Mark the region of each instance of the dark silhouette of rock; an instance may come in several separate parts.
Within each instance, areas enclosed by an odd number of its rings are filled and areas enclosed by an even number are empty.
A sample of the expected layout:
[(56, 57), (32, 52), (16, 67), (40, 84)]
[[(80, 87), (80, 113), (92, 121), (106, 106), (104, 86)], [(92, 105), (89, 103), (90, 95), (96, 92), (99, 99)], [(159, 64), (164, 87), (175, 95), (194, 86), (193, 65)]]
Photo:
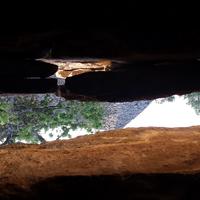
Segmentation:
[(40, 61), (30, 60), (14, 59), (10, 58), (10, 60), (6, 59), (1, 59), (0, 62), (0, 77), (3, 78), (11, 78), (11, 77), (16, 79), (18, 78), (35, 77), (39, 77), (43, 78), (48, 77), (52, 75), (57, 71), (58, 67), (55, 65), (47, 63)]
[[(82, 198), (102, 200), (103, 199), (114, 199), (118, 200), (125, 199), (140, 199), (144, 200), (155, 199), (177, 199), (175, 200), (188, 199), (194, 200), (200, 197), (198, 186), (200, 184), (199, 175), (167, 174), (153, 174), (149, 175), (145, 174), (139, 174), (141, 175), (121, 176), (93, 176), (89, 177), (85, 176), (79, 177), (56, 177), (42, 181), (34, 185), (31, 189), (32, 193), (28, 195), (26, 190), (24, 196), (36, 198), (42, 197), (43, 199), (56, 198), (70, 197), (73, 199), (79, 199), (81, 194)], [(18, 192), (19, 196), (22, 193)]]
[[(102, 27), (96, 24), (96, 27), (90, 26), (78, 29), (70, 26), (65, 22), (67, 25), (62, 28), (55, 29), (52, 25), (49, 29), (30, 31), (24, 31), (16, 33), (4, 34), (0, 33), (0, 58), (41, 58), (45, 57), (62, 58), (99, 58), (116, 59), (128, 61), (140, 60), (140, 61), (156, 59), (157, 60), (168, 60), (172, 59), (177, 60), (185, 60), (198, 58), (200, 54), (200, 31), (198, 30), (179, 31), (174, 29), (155, 31), (151, 29), (145, 30), (139, 29), (135, 29), (133, 25), (128, 26), (118, 25), (113, 26), (110, 23), (108, 27)], [(129, 23), (132, 21), (129, 18)]]
[(122, 176), (118, 175), (96, 176), (60, 176), (46, 179), (39, 181), (30, 188), (28, 189), (19, 187), (18, 185), (10, 184), (0, 187), (1, 194), (0, 195), (0, 199), (5, 200), (9, 199), (12, 200), (21, 199), (23, 200), (28, 199), (32, 200), (45, 199), (80, 199), (80, 196), (85, 199), (91, 200), (114, 199), (118, 200), (125, 199), (125, 200), (134, 199), (148, 200), (151, 199), (174, 199), (179, 200), (186, 199), (195, 200), (200, 197), (199, 187), (200, 181), (200, 175), (166, 174), (153, 174), (149, 175), (145, 174), (138, 174), (136, 175)]
[(40, 93), (55, 93), (55, 92), (57, 89), (57, 80), (55, 79), (0, 79), (0, 94), (11, 94), (9, 93), (16, 94), (23, 94)]
[(70, 92), (75, 95), (79, 95), (86, 99), (90, 99), (104, 101), (131, 101), (139, 99), (152, 99), (160, 97), (163, 97), (175, 94), (180, 94), (187, 93), (200, 90), (200, 80), (198, 76), (200, 71), (200, 61), (189, 61), (191, 62), (175, 63), (158, 63), (146, 65), (145, 66), (129, 65), (128, 69), (124, 70), (122, 64), (121, 71), (95, 72), (90, 72), (66, 79), (65, 88), (69, 93), (62, 92), (64, 97), (70, 96)]

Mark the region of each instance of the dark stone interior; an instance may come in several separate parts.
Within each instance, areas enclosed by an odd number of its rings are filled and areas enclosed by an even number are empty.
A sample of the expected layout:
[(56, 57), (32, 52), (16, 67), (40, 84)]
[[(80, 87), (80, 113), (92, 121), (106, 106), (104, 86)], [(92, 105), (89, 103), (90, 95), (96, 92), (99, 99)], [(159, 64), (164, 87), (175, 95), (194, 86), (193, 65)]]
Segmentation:
[(139, 175), (122, 176), (117, 175), (109, 176), (96, 176), (56, 177), (43, 180), (34, 185), (28, 190), (19, 188), (14, 185), (7, 185), (2, 191), (0, 195), (1, 199), (49, 199), (79, 199), (80, 197), (86, 199), (100, 199), (98, 200), (107, 199), (153, 199), (151, 200), (167, 199), (171, 200), (175, 199), (179, 200), (188, 199), (197, 199), (200, 195), (199, 187), (200, 181), (199, 175), (192, 175), (156, 174), (143, 175), (145, 174), (137, 174)]

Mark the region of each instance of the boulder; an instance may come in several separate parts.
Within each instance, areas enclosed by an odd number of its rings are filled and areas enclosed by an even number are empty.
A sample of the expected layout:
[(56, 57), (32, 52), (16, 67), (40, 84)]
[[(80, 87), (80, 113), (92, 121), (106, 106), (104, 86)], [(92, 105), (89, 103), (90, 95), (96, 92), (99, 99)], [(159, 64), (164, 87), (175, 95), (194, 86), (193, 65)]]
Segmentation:
[(200, 126), (196, 127), (182, 128), (137, 128), (121, 129), (98, 133), (94, 135), (82, 136), (74, 139), (68, 140), (50, 142), (40, 145), (32, 145), (18, 144), (6, 146), (0, 148), (0, 195), (1, 199), (35, 199), (55, 197), (67, 197), (70, 195), (75, 198), (81, 193), (83, 198), (94, 199), (102, 199), (106, 197), (112, 197), (128, 199), (132, 198), (147, 199), (151, 196), (154, 200), (163, 198), (172, 199), (181, 199), (186, 196), (189, 199), (195, 199), (197, 194), (200, 198), (199, 188), (200, 158), (199, 160), (200, 148)]

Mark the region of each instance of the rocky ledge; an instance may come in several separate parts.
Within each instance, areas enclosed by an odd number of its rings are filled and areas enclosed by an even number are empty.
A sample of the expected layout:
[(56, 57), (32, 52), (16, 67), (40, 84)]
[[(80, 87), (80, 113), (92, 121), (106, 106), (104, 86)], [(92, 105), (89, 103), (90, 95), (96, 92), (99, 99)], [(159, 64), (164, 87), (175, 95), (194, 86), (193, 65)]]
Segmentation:
[[(65, 141), (57, 141), (51, 142), (41, 145), (25, 145), (19, 144), (7, 146), (0, 149), (0, 194), (1, 199), (31, 198), (33, 199), (43, 194), (48, 196), (51, 192), (55, 195), (61, 190), (66, 194), (65, 186), (69, 187), (70, 191), (81, 190), (86, 194), (93, 193), (95, 196), (97, 191), (86, 191), (86, 186), (90, 185), (99, 190), (107, 184), (114, 189), (109, 191), (105, 190), (105, 194), (113, 196), (109, 193), (117, 194), (114, 191), (115, 186), (121, 188), (123, 193), (124, 186), (130, 189), (130, 184), (134, 184), (140, 187), (140, 195), (146, 190), (153, 190), (160, 191), (162, 187), (166, 190), (173, 196), (169, 191), (170, 185), (165, 187), (164, 185), (172, 184), (175, 181), (179, 181), (178, 190), (173, 188), (178, 196), (181, 188), (181, 194), (185, 192), (184, 187), (191, 188), (187, 184), (194, 184), (193, 180), (199, 180), (200, 164), (200, 126), (187, 128), (138, 128), (120, 129), (112, 131), (103, 132), (92, 135), (84, 136)], [(132, 190), (127, 194), (125, 189), (125, 195), (138, 195), (138, 191)], [(92, 194), (91, 199), (95, 197)]]

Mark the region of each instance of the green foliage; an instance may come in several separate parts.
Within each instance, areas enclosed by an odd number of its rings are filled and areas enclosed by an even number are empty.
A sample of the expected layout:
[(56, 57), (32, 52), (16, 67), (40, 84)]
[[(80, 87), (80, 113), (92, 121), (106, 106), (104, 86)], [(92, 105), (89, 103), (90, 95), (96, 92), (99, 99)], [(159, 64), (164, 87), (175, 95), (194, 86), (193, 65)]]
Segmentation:
[(9, 114), (10, 108), (11, 110), (11, 105), (7, 103), (3, 102), (0, 102), (0, 125), (2, 126), (6, 125), (9, 121), (10, 119)]
[[(45, 95), (42, 99), (35, 96), (16, 97), (13, 103), (9, 102), (10, 101), (5, 102), (0, 99), (0, 128), (10, 130), (15, 140), (24, 140), (33, 143), (44, 142), (44, 138), (39, 135), (39, 131), (42, 129), (47, 130), (56, 128), (61, 126), (63, 133), (57, 137), (69, 137), (70, 139), (69, 131), (79, 128), (85, 129), (90, 132), (94, 129), (98, 129), (102, 127), (103, 109), (99, 103), (93, 102), (64, 101), (55, 101), (54, 97), (49, 95)], [(54, 135), (50, 134), (50, 138)]]
[(8, 113), (1, 111), (0, 114), (0, 125), (4, 125), (8, 123), (9, 121), (9, 117)]
[(26, 125), (23, 129), (22, 127), (17, 134), (15, 139), (20, 140), (18, 141), (23, 141), (23, 140), (29, 143), (38, 143), (39, 141), (39, 139), (33, 134), (32, 134), (31, 130), (32, 132), (32, 127), (28, 126), (27, 128)]
[(198, 92), (194, 92), (196, 93), (192, 93), (190, 94), (184, 95), (184, 97), (187, 101), (187, 104), (191, 106), (193, 108), (194, 108), (195, 111), (198, 116), (200, 113), (200, 93)]

